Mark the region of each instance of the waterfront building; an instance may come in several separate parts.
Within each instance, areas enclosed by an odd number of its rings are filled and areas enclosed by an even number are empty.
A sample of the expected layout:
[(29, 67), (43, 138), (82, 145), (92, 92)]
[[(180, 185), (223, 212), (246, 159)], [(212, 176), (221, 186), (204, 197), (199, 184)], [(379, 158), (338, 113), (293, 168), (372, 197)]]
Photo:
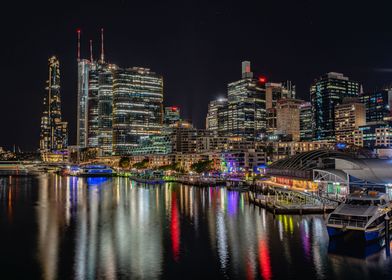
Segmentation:
[(168, 135), (147, 135), (149, 136), (144, 136), (140, 137), (139, 143), (137, 146), (133, 147), (132, 146), (131, 155), (152, 155), (152, 154), (156, 155), (169, 154), (173, 152), (173, 145), (172, 138)]
[(361, 103), (356, 99), (345, 99), (342, 104), (337, 105), (335, 108), (335, 132), (336, 142), (348, 143), (349, 144), (354, 144), (354, 131), (356, 130), (361, 126), (366, 124), (366, 117), (365, 104)]
[(137, 146), (141, 136), (160, 134), (162, 128), (163, 116), (163, 110), (162, 106), (163, 98), (163, 77), (151, 71), (148, 68), (134, 67), (126, 69), (117, 69), (113, 71), (113, 152), (116, 155), (123, 155), (130, 154), (133, 147)]
[(247, 150), (230, 151), (221, 153), (221, 168), (224, 173), (238, 173), (253, 172), (257, 172), (258, 167), (265, 165), (266, 161), (265, 153), (260, 150), (258, 151), (254, 149), (245, 149)]
[[(60, 85), (60, 64), (58, 58), (55, 56), (51, 56), (48, 61), (49, 71), (49, 76), (47, 81), (46, 92), (43, 103), (44, 106), (41, 121), (40, 146), (41, 155), (51, 153), (62, 155), (68, 144), (68, 126), (67, 122), (62, 121)], [(49, 158), (43, 155), (43, 160), (48, 159)], [(60, 155), (59, 160), (64, 159)]]
[(383, 89), (385, 90), (380, 90), (369, 93), (365, 93), (360, 96), (361, 102), (365, 104), (366, 110), (366, 122), (373, 122), (382, 121), (386, 118), (391, 117), (392, 99), (392, 89)]
[(102, 151), (102, 156), (109, 156), (113, 153), (112, 147), (113, 129), (112, 125), (113, 97), (113, 71), (118, 66), (109, 64), (101, 68), (98, 74), (98, 133), (97, 137), (98, 147), (100, 147)]
[(277, 101), (276, 108), (276, 129), (277, 133), (284, 134), (288, 134), (292, 136), (293, 141), (300, 141), (300, 107), (303, 102), (302, 100), (292, 99), (281, 99)]
[(335, 111), (335, 106), (341, 103), (344, 97), (358, 97), (362, 88), (359, 83), (351, 80), (340, 73), (330, 72), (315, 80), (311, 86), (310, 93), (312, 108), (314, 135), (315, 140), (335, 140), (335, 125), (334, 121)]
[(303, 102), (300, 106), (300, 140), (303, 141), (311, 141), (313, 138), (313, 134), (312, 123), (313, 125), (312, 116), (312, 107), (310, 102)]
[(200, 133), (202, 133), (202, 130), (199, 130), (193, 127), (193, 125), (187, 122), (183, 121), (177, 123), (171, 127), (170, 137), (173, 147), (173, 153), (183, 153), (187, 154), (192, 153), (196, 153), (197, 149), (197, 140)]
[(268, 162), (273, 162), (293, 156), (300, 153), (323, 149), (333, 150), (335, 147), (335, 142), (331, 141), (327, 141), (305, 141), (301, 142), (291, 141), (276, 141), (260, 142), (256, 142), (256, 147), (255, 145), (256, 150), (265, 150)]
[(172, 106), (168, 107), (165, 107), (164, 118), (164, 124), (168, 126), (173, 125), (178, 122), (181, 121), (180, 108), (176, 106)]
[(266, 118), (265, 95), (265, 78), (263, 77), (255, 78), (250, 68), (250, 62), (244, 61), (242, 64), (242, 79), (228, 84), (228, 105), (218, 111), (218, 130), (221, 135), (232, 136), (241, 136), (254, 139), (266, 130)]
[(228, 137), (224, 136), (208, 135), (200, 135), (197, 139), (197, 153), (216, 152), (230, 151), (237, 150), (241, 150), (250, 149), (254, 148), (254, 141), (248, 140), (242, 137), (234, 136)]
[(206, 120), (206, 130), (211, 132), (216, 135), (218, 135), (219, 129), (219, 111), (227, 107), (229, 101), (225, 98), (219, 98), (219, 99), (211, 101), (208, 106), (208, 110)]

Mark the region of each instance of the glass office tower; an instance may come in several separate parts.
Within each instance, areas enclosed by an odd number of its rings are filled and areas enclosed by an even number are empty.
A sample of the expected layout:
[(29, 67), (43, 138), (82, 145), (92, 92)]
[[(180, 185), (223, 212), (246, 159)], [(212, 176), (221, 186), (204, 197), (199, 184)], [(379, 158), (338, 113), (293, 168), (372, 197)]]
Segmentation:
[(113, 71), (113, 154), (120, 155), (130, 154), (132, 147), (137, 145), (141, 136), (151, 135), (160, 133), (162, 127), (163, 109), (162, 105), (163, 101), (163, 78), (147, 68), (134, 67), (126, 69), (118, 69)]
[(312, 106), (314, 140), (335, 140), (335, 125), (334, 121), (335, 111), (335, 106), (341, 103), (344, 97), (359, 97), (361, 85), (358, 82), (350, 80), (341, 73), (330, 72), (315, 80), (310, 89), (310, 95)]

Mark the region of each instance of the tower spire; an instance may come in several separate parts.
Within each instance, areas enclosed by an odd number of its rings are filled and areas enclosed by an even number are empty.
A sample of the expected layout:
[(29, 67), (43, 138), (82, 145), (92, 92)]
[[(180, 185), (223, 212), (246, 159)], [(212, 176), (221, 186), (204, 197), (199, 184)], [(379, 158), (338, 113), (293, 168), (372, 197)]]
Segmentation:
[(81, 30), (79, 29), (77, 29), (77, 38), (78, 36), (77, 42), (78, 40), (77, 45), (77, 60), (80, 61), (80, 44)]
[(101, 28), (101, 62), (104, 63), (104, 30), (105, 29)]
[(90, 40), (90, 60), (91, 64), (93, 61), (93, 51), (92, 40)]

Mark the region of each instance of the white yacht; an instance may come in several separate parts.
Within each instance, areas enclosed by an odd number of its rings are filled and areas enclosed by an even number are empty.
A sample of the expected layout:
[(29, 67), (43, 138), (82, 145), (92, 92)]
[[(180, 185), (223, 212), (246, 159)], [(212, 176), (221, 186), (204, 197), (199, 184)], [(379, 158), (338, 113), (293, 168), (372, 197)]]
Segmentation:
[(344, 203), (338, 206), (333, 212), (329, 214), (327, 221), (327, 228), (329, 236), (332, 237), (342, 235), (349, 232), (357, 232), (361, 233), (365, 241), (370, 241), (378, 239), (384, 235), (385, 235), (385, 218), (387, 214), (390, 218), (392, 214), (392, 205), (387, 195), (376, 191), (364, 190), (362, 191), (357, 191), (349, 195)]

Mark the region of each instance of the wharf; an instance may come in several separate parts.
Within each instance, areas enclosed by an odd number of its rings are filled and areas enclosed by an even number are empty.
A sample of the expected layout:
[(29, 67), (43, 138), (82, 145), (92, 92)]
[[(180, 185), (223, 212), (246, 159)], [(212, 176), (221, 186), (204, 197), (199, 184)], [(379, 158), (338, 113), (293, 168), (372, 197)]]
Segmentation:
[(267, 195), (258, 193), (251, 191), (248, 192), (249, 201), (253, 204), (263, 208), (275, 214), (323, 214), (332, 212), (338, 205), (338, 202), (326, 198), (320, 197), (311, 193), (307, 193), (302, 191), (286, 189), (277, 187), (273, 188), (274, 195)]
[(164, 178), (165, 182), (174, 182), (183, 184), (188, 185), (203, 187), (220, 186), (225, 186), (226, 184), (227, 183), (223, 180), (214, 178), (203, 178), (197, 177), (191, 176), (193, 177), (188, 176), (185, 176), (181, 177), (166, 177)]

